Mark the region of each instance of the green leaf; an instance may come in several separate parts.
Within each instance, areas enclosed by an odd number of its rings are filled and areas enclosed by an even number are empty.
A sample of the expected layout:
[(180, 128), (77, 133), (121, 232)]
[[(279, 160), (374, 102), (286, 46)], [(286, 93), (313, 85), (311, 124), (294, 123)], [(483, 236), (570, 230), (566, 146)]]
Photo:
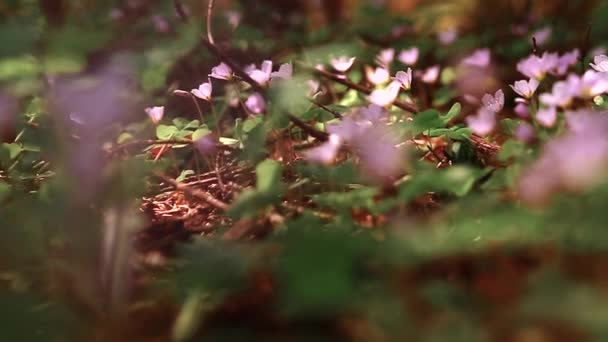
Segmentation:
[(430, 109), (417, 114), (414, 119), (412, 126), (412, 133), (416, 135), (424, 132), (431, 129), (443, 127), (445, 122), (440, 117), (440, 113), (434, 109)]
[(444, 125), (447, 125), (448, 123), (459, 115), (461, 111), (461, 104), (457, 101), (451, 108), (446, 115), (441, 116), (441, 120), (442, 120)]
[(195, 141), (196, 141), (205, 136), (211, 133), (211, 132), (208, 128), (204, 127), (198, 129), (192, 133), (192, 140)]
[(195, 173), (193, 170), (189, 169), (186, 170), (183, 170), (180, 174), (176, 179), (176, 181), (181, 182), (185, 180), (188, 176), (196, 174)]
[(255, 117), (249, 118), (242, 122), (242, 129), (244, 133), (248, 133), (261, 123), (262, 123), (263, 120), (261, 116), (257, 116)]
[(161, 125), (163, 124), (156, 126), (156, 135), (158, 139), (163, 140), (168, 140), (176, 136), (179, 131), (176, 126)]
[(11, 185), (0, 181), (0, 202), (1, 202), (10, 195), (11, 187)]
[(258, 191), (262, 193), (271, 193), (275, 192), (282, 187), (282, 165), (278, 162), (274, 160), (267, 159), (259, 164), (256, 168), (256, 186)]
[(12, 160), (14, 160), (23, 150), (21, 145), (17, 143), (9, 143), (11, 144), (4, 143), (3, 146), (9, 153), (9, 158)]

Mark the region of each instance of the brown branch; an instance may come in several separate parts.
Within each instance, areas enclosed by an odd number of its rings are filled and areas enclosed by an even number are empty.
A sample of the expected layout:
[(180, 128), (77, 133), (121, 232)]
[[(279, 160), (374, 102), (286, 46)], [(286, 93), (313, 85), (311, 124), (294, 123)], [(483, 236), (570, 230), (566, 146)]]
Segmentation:
[(291, 114), (287, 113), (286, 114), (286, 115), (293, 124), (301, 129), (309, 135), (321, 141), (327, 141), (329, 136), (326, 132), (319, 131), (302, 120)]
[(216, 198), (209, 193), (199, 189), (194, 189), (165, 175), (158, 172), (154, 175), (159, 178), (165, 182), (173, 186), (176, 190), (181, 191), (210, 205), (225, 212), (229, 207), (229, 205), (222, 201)]
[(338, 119), (342, 119), (342, 114), (336, 111), (331, 109), (324, 105), (313, 100), (310, 100), (311, 103), (320, 108), (328, 112)]
[(215, 44), (214, 41), (212, 33), (212, 22), (211, 24), (213, 10), (215, 2), (215, 0), (209, 0), (208, 4), (207, 17), (207, 37), (208, 41), (212, 44)]

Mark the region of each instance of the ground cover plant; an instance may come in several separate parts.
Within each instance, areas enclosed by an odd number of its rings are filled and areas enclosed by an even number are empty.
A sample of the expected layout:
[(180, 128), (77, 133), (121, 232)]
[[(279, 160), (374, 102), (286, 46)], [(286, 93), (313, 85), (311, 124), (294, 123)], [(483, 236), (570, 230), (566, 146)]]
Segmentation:
[(602, 341), (608, 339), (608, 238), (607, 225), (608, 109), (607, 1), (290, 1), (42, 1), (13, 0), (0, 3), (0, 280), (1, 337), (7, 341), (326, 341)]

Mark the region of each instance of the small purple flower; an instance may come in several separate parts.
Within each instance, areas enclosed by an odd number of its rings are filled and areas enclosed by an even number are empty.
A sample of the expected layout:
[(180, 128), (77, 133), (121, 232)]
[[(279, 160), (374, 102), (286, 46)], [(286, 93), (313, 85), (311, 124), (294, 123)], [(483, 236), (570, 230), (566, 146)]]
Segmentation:
[(531, 115), (530, 114), (527, 104), (520, 102), (515, 106), (514, 111), (518, 117), (523, 118), (527, 118)]
[(339, 151), (342, 144), (342, 140), (339, 136), (334, 134), (330, 134), (328, 139), (329, 140), (318, 146), (308, 150), (304, 152), (304, 157), (308, 160), (312, 162), (323, 164), (327, 165), (332, 163), (335, 159)]
[(217, 79), (230, 80), (232, 79), (233, 75), (232, 69), (226, 64), (222, 62), (217, 66), (213, 67), (210, 75), (209, 76)]
[(451, 28), (451, 29), (440, 31), (437, 35), (437, 37), (439, 41), (442, 45), (449, 45), (453, 43), (458, 37), (458, 31), (455, 29)]
[(542, 80), (546, 75), (550, 71), (556, 68), (558, 64), (559, 58), (556, 53), (551, 53), (545, 52), (541, 57), (535, 56), (537, 55), (532, 55), (525, 59), (520, 61), (517, 65), (517, 70), (524, 75), (530, 78), (534, 78), (538, 80)]
[(551, 37), (553, 29), (549, 26), (547, 26), (543, 28), (536, 31), (532, 33), (531, 37), (533, 37), (536, 41), (537, 45), (540, 46), (544, 45), (548, 42)]
[(266, 109), (266, 103), (263, 97), (258, 93), (254, 93), (248, 97), (245, 103), (246, 108), (252, 113), (257, 114), (263, 113)]
[(492, 112), (497, 113), (503, 109), (505, 101), (504, 92), (500, 89), (493, 95), (489, 94), (485, 94), (482, 98), (481, 102), (482, 102), (483, 107)]
[(440, 74), (440, 70), (441, 70), (439, 65), (435, 65), (426, 69), (420, 76), (421, 79), (423, 83), (431, 84), (435, 83), (438, 79)]
[(577, 96), (585, 99), (589, 99), (604, 93), (608, 91), (608, 73), (596, 72), (592, 70), (588, 70), (580, 77), (573, 74), (568, 77), (567, 81), (570, 87), (578, 90)]
[(384, 68), (388, 69), (388, 67), (392, 62), (394, 60), (395, 50), (391, 48), (390, 48), (382, 50), (376, 57), (376, 60), (377, 64)]
[(242, 19), (242, 15), (240, 12), (236, 11), (226, 11), (225, 14), (227, 20), (233, 30), (237, 28), (239, 25)]
[(531, 98), (538, 87), (539, 85), (539, 81), (534, 78), (531, 79), (527, 81), (525, 80), (516, 81), (511, 87), (516, 93), (526, 99), (530, 99)]
[(382, 89), (377, 89), (372, 92), (369, 97), (370, 102), (379, 106), (385, 107), (392, 104), (396, 99), (399, 94), (399, 91), (402, 85), (399, 81), (392, 81), (386, 88)]
[(549, 107), (545, 108), (540, 108), (536, 114), (536, 119), (542, 126), (547, 127), (552, 127), (555, 123), (557, 119), (557, 112), (556, 107)]
[(263, 86), (267, 84), (270, 80), (271, 75), (272, 71), (273, 62), (269, 60), (264, 60), (266, 61), (263, 61), (260, 69), (255, 68), (248, 73), (250, 77), (254, 80), (259, 84)]
[(390, 79), (390, 75), (388, 70), (382, 67), (380, 67), (373, 69), (369, 67), (366, 67), (365, 72), (366, 70), (366, 76), (369, 81), (373, 84), (376, 85), (380, 85), (385, 83), (389, 81)]
[(293, 65), (290, 63), (283, 63), (285, 64), (281, 64), (278, 71), (274, 72), (271, 73), (271, 79), (281, 79), (286, 80), (291, 78), (293, 74)]
[(577, 123), (578, 128), (567, 133), (547, 143), (539, 159), (529, 168), (524, 172), (519, 185), (519, 194), (525, 201), (535, 204), (543, 204), (547, 202), (552, 194), (562, 190), (577, 191), (588, 189), (605, 176), (605, 170), (608, 163), (608, 140), (605, 134), (605, 130), (608, 125), (608, 120), (606, 116), (600, 113), (587, 112), (569, 115), (583, 114), (585, 118)]
[(411, 88), (412, 78), (412, 69), (408, 68), (406, 72), (402, 71), (398, 71), (395, 76), (394, 79), (404, 90), (408, 90)]
[(164, 110), (165, 110), (164, 106), (156, 106), (154, 107), (149, 107), (144, 109), (146, 113), (154, 124), (158, 124), (162, 119), (164, 115)]
[(462, 62), (464, 65), (476, 67), (486, 67), (490, 64), (491, 56), (491, 51), (487, 48), (482, 48), (484, 49), (479, 49), (469, 56), (465, 58)]
[(557, 75), (562, 76), (566, 74), (569, 68), (575, 64), (578, 60), (580, 53), (578, 49), (575, 49), (566, 53), (559, 57), (556, 67), (555, 72)]
[(166, 33), (170, 32), (171, 29), (170, 24), (168, 20), (162, 16), (158, 15), (154, 15), (151, 19), (155, 29), (158, 33), (166, 34)]
[(196, 96), (196, 97), (206, 101), (210, 101), (211, 99), (212, 90), (212, 86), (210, 82), (206, 82), (201, 84), (200, 84), (198, 88), (196, 89), (192, 89), (191, 91), (192, 95)]
[(356, 58), (354, 57), (341, 56), (337, 58), (331, 58), (330, 62), (333, 68), (337, 71), (341, 73), (343, 73), (349, 70), (352, 66)]
[(378, 121), (386, 114), (385, 111), (384, 107), (382, 107), (372, 103), (367, 107), (361, 108), (359, 112), (362, 118), (369, 121), (373, 123)]
[(214, 133), (209, 133), (196, 140), (193, 144), (197, 151), (203, 155), (212, 155), (216, 153), (218, 149), (218, 145), (219, 141), (218, 137)]
[(598, 55), (594, 57), (594, 63), (590, 63), (590, 66), (594, 69), (599, 72), (608, 72), (608, 56), (601, 54), (603, 55)]
[(539, 97), (540, 102), (547, 106), (554, 107), (560, 107), (564, 108), (569, 106), (572, 102), (573, 98), (578, 95), (579, 89), (579, 84), (573, 79), (569, 81), (559, 81), (555, 83), (552, 88), (552, 93), (547, 93), (541, 94)]
[(412, 47), (412, 48), (401, 51), (398, 56), (398, 60), (404, 64), (410, 66), (414, 65), (418, 61), (419, 55), (419, 49), (416, 47)]
[(494, 129), (496, 125), (496, 113), (490, 110), (485, 107), (483, 107), (478, 110), (477, 115), (473, 116), (469, 116), (465, 119), (470, 129), (476, 134), (481, 136), (485, 136), (491, 133)]
[(516, 128), (515, 131), (515, 137), (519, 140), (528, 143), (534, 140), (536, 132), (535, 131), (534, 127), (530, 124), (526, 122), (520, 122)]

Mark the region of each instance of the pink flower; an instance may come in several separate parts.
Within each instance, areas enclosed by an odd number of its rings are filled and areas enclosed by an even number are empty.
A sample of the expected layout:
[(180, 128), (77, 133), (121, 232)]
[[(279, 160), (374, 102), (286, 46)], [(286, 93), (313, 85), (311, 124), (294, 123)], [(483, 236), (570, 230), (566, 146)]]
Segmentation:
[(245, 105), (249, 111), (255, 114), (259, 114), (264, 112), (266, 109), (266, 103), (263, 97), (258, 93), (253, 93), (253, 94), (249, 96), (245, 102)]
[(552, 194), (562, 190), (579, 191), (588, 189), (605, 176), (605, 170), (608, 165), (608, 140), (605, 134), (605, 130), (608, 126), (607, 116), (599, 113), (587, 112), (583, 120), (578, 123), (578, 129), (568, 132), (564, 135), (547, 143), (540, 157), (523, 175), (518, 186), (520, 195), (523, 200), (535, 204), (542, 204), (547, 202)]
[(554, 107), (560, 107), (564, 108), (569, 106), (573, 99), (577, 95), (579, 91), (579, 87), (578, 82), (574, 82), (558, 81), (553, 86), (551, 93), (545, 93), (540, 95), (539, 98), (540, 102), (547, 106)]
[(420, 75), (422, 82), (429, 84), (433, 84), (434, 83), (438, 80), (440, 73), (440, 67), (439, 65), (435, 65), (428, 68)]
[(472, 55), (471, 55), (462, 60), (463, 65), (478, 67), (486, 67), (490, 64), (491, 54), (490, 49), (486, 48), (476, 50)]
[(367, 107), (361, 108), (359, 112), (362, 118), (372, 123), (378, 122), (386, 113), (384, 108), (375, 104), (371, 104)]
[(458, 37), (458, 31), (452, 28), (447, 30), (441, 31), (438, 33), (437, 37), (439, 41), (442, 45), (449, 45), (453, 43)]
[(197, 151), (203, 155), (213, 155), (218, 149), (219, 138), (213, 133), (209, 133), (196, 140), (193, 144)]
[(263, 86), (267, 84), (270, 80), (272, 71), (273, 62), (269, 60), (263, 61), (260, 69), (252, 68), (247, 68), (251, 71), (248, 72), (249, 76), (259, 84)]
[(608, 72), (608, 56), (602, 54), (594, 57), (594, 63), (590, 63), (590, 66), (594, 69), (599, 72)]
[(401, 51), (398, 56), (398, 60), (404, 64), (410, 66), (415, 65), (419, 57), (419, 49), (416, 47), (412, 47), (412, 48)]
[(530, 99), (531, 98), (538, 87), (539, 85), (539, 81), (534, 78), (531, 79), (527, 81), (525, 80), (516, 81), (511, 87), (516, 93), (526, 99)]
[(380, 67), (373, 69), (369, 67), (366, 67), (366, 74), (367, 78), (372, 84), (377, 85), (383, 84), (389, 81), (390, 77), (388, 70), (382, 67)]
[(155, 29), (158, 33), (162, 33), (164, 34), (170, 32), (171, 29), (169, 21), (165, 18), (159, 15), (154, 15), (151, 19)]
[(514, 111), (518, 117), (519, 116), (521, 118), (527, 118), (531, 115), (530, 114), (528, 107), (525, 103), (521, 103), (521, 102), (515, 106)]
[(226, 64), (222, 62), (217, 66), (213, 67), (210, 75), (209, 76), (217, 79), (230, 80), (232, 79), (233, 75), (232, 69)]
[(535, 137), (536, 132), (535, 131), (534, 127), (530, 124), (526, 122), (520, 122), (516, 128), (515, 131), (515, 137), (519, 140), (525, 142), (531, 142)]
[(556, 68), (558, 64), (559, 58), (556, 53), (551, 53), (545, 52), (541, 57), (535, 56), (537, 55), (532, 55), (525, 59), (520, 61), (517, 65), (517, 70), (524, 75), (530, 78), (534, 78), (538, 80), (542, 80), (548, 72)]
[(240, 12), (236, 11), (226, 11), (225, 14), (227, 20), (233, 30), (237, 28), (239, 25), (242, 19), (242, 15)]
[(402, 71), (398, 71), (395, 76), (394, 79), (404, 90), (408, 90), (411, 88), (412, 78), (412, 69), (408, 68), (406, 72)]
[(158, 124), (162, 119), (164, 115), (164, 110), (165, 110), (164, 106), (156, 106), (154, 107), (149, 107), (144, 109), (146, 113), (154, 124)]
[(486, 108), (487, 107), (483, 107), (478, 110), (477, 115), (473, 116), (469, 116), (465, 119), (470, 129), (476, 134), (481, 136), (485, 136), (491, 133), (494, 129), (496, 125), (496, 113)]
[(281, 79), (286, 80), (291, 78), (293, 74), (293, 65), (290, 63), (283, 63), (285, 64), (281, 64), (278, 71), (274, 72), (271, 73), (271, 79)]
[(562, 76), (566, 74), (569, 68), (577, 62), (580, 55), (579, 49), (575, 49), (566, 53), (559, 57), (556, 67), (555, 72), (557, 75)]
[(549, 25), (545, 27), (532, 33), (531, 37), (534, 37), (538, 46), (540, 46), (544, 45), (548, 42), (551, 37), (552, 33), (552, 29)]
[(592, 70), (589, 70), (584, 73), (582, 77), (573, 74), (568, 77), (567, 81), (572, 89), (578, 89), (577, 96), (582, 98), (589, 99), (601, 94), (605, 93), (608, 89), (608, 73), (596, 72)]
[(498, 113), (503, 109), (505, 101), (504, 92), (500, 88), (493, 96), (490, 94), (485, 94), (482, 98), (482, 105), (488, 110), (494, 113)]
[(304, 152), (304, 157), (308, 160), (312, 162), (323, 164), (331, 164), (335, 159), (339, 151), (342, 144), (342, 140), (339, 136), (334, 134), (330, 134), (328, 139), (329, 140), (318, 146), (308, 150)]
[(555, 123), (557, 119), (557, 111), (555, 107), (546, 107), (548, 108), (543, 108), (538, 110), (536, 114), (536, 120), (543, 126), (548, 127), (552, 127)]
[(333, 68), (337, 71), (341, 73), (345, 72), (351, 68), (356, 58), (354, 57), (341, 56), (337, 58), (331, 58), (330, 62)]
[(401, 83), (397, 81), (394, 81), (389, 84), (387, 88), (381, 89), (377, 89), (372, 92), (369, 97), (370, 102), (377, 105), (384, 107), (392, 104), (396, 99), (399, 94), (399, 91), (401, 87)]
[(390, 48), (382, 50), (376, 57), (376, 60), (377, 64), (387, 69), (394, 59), (395, 50), (391, 48)]
[(199, 85), (198, 89), (192, 89), (191, 91), (192, 95), (193, 95), (201, 99), (207, 101), (211, 101), (212, 86), (210, 82), (206, 82)]

